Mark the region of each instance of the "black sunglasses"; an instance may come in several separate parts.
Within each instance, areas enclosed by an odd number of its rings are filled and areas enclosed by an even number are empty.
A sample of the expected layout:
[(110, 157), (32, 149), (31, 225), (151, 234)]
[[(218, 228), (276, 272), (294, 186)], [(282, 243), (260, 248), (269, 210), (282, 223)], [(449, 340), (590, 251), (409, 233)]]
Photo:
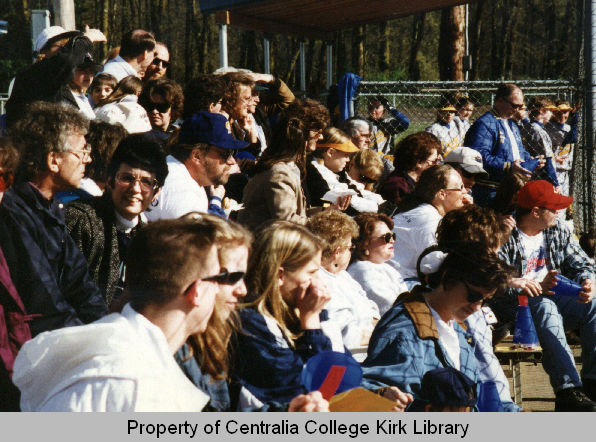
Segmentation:
[(230, 157), (235, 157), (238, 152), (238, 149), (227, 149), (217, 148), (215, 145), (213, 150), (221, 159), (222, 161), (227, 162)]
[(466, 288), (467, 292), (467, 299), (469, 303), (474, 304), (480, 302), (478, 301), (482, 301), (483, 306), (488, 299), (487, 297), (486, 299), (484, 294), (478, 291), (473, 289), (464, 281), (462, 281)]
[(152, 101), (146, 104), (146, 109), (149, 113), (153, 111), (153, 110), (157, 110), (160, 113), (166, 113), (171, 107), (171, 105), (167, 103), (157, 103)]
[(377, 180), (370, 178), (364, 175), (360, 175), (359, 174), (358, 181), (367, 183), (372, 184), (376, 183), (377, 181)]
[(379, 237), (385, 241), (385, 243), (390, 243), (392, 239), (394, 241), (396, 240), (396, 236), (395, 232), (389, 232)]
[(218, 284), (233, 285), (239, 281), (244, 278), (245, 272), (240, 271), (234, 272), (228, 272), (226, 269), (219, 274), (207, 277), (201, 278), (202, 281), (210, 281), (220, 283)]
[(525, 105), (523, 103), (521, 104), (516, 104), (512, 102), (508, 99), (504, 98), (505, 101), (513, 108), (517, 110), (518, 110), (522, 109)]
[(163, 60), (156, 57), (155, 57), (152, 62), (153, 65), (157, 66), (161, 63), (162, 64), (164, 68), (168, 68), (171, 62)]

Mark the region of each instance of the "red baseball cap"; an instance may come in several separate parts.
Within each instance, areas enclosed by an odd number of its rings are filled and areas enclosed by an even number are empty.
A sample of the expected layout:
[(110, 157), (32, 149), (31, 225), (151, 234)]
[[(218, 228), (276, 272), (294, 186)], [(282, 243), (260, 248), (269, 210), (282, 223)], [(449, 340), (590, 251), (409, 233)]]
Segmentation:
[(534, 207), (543, 207), (552, 210), (557, 210), (567, 208), (573, 201), (573, 197), (563, 195), (555, 192), (554, 186), (546, 180), (537, 180), (529, 182), (518, 191), (516, 205), (522, 208), (531, 209)]

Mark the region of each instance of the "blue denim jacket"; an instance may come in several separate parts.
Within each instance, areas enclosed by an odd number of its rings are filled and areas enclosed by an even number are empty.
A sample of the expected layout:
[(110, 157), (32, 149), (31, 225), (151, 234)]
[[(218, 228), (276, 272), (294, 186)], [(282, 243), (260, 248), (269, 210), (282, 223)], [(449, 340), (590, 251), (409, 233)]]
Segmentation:
[(478, 151), (482, 155), (484, 169), (489, 173), (488, 179), (477, 179), (477, 185), (486, 186), (495, 188), (503, 177), (505, 172), (510, 168), (514, 159), (510, 141), (504, 125), (508, 125), (517, 143), (522, 161), (530, 160), (530, 155), (524, 148), (519, 130), (516, 124), (511, 120), (498, 118), (492, 111), (484, 114), (471, 126), (465, 137), (464, 145), (472, 148)]
[[(421, 289), (417, 287), (410, 293), (403, 294), (390, 310), (385, 313), (374, 330), (369, 343), (367, 359), (363, 362), (364, 377), (363, 386), (372, 390), (386, 386), (396, 386), (403, 391), (417, 395), (419, 394), (422, 378), (427, 371), (453, 365), (446, 351), (439, 341), (437, 326), (430, 310), (424, 300)], [(455, 327), (460, 343), (460, 371), (475, 382), (479, 380), (478, 369), (474, 353), (475, 343), (470, 333), (457, 323)]]

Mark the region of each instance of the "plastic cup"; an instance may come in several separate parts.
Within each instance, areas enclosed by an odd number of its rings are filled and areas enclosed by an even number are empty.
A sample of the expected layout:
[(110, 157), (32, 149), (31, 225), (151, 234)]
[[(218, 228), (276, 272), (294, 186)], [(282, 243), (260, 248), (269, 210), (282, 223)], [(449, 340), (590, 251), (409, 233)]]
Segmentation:
[(343, 353), (331, 351), (324, 351), (310, 358), (303, 367), (301, 378), (302, 383), (309, 392), (319, 390), (327, 399), (335, 394), (344, 392), (360, 386), (362, 379), (362, 370), (361, 366), (351, 355)]
[(539, 159), (531, 159), (521, 163), (521, 166), (527, 170), (531, 172), (533, 172), (537, 167), (539, 163)]
[(478, 411), (483, 412), (503, 412), (504, 410), (501, 400), (499, 396), (496, 383), (492, 381), (486, 381), (481, 383), (479, 387), (479, 392), (477, 405)]
[(557, 283), (551, 289), (556, 295), (563, 296), (577, 297), (582, 289), (581, 285), (559, 274), (556, 275)]
[(526, 296), (519, 296), (519, 303), (513, 340), (514, 343), (522, 347), (531, 348), (539, 345), (539, 341), (533, 321), (531, 313)]

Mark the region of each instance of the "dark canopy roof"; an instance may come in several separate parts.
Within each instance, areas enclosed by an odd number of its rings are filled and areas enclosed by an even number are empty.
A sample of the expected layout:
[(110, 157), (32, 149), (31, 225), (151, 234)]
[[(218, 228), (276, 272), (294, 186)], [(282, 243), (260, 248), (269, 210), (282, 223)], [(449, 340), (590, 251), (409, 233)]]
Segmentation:
[(217, 22), (258, 31), (287, 34), (323, 40), (331, 40), (335, 31), (359, 25), (381, 22), (410, 14), (449, 7), (470, 2), (459, 0), (199, 0), (200, 8), (203, 13), (217, 12), (216, 18)]

